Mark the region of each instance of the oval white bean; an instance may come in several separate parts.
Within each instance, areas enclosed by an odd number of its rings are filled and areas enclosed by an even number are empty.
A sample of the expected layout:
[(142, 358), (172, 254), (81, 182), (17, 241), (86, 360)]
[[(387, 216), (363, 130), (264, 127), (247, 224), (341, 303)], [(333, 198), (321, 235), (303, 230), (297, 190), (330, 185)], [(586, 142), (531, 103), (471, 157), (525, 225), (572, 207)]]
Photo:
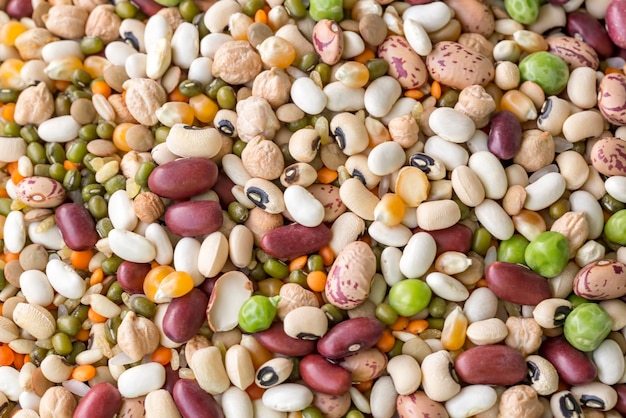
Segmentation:
[(417, 232), (409, 240), (403, 251), (399, 264), (400, 271), (406, 278), (417, 278), (425, 274), (432, 264), (436, 255), (436, 243), (433, 237), (429, 234), (425, 232)]

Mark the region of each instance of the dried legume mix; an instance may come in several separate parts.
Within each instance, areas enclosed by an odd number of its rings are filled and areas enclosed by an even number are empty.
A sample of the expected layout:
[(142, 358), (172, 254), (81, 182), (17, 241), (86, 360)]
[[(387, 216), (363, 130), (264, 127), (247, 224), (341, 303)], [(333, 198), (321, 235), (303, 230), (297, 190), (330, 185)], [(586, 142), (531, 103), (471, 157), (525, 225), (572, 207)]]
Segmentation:
[(0, 0), (0, 417), (22, 417), (349, 418), (436, 417), (617, 417), (626, 414), (626, 123), (626, 0), (307, 0)]

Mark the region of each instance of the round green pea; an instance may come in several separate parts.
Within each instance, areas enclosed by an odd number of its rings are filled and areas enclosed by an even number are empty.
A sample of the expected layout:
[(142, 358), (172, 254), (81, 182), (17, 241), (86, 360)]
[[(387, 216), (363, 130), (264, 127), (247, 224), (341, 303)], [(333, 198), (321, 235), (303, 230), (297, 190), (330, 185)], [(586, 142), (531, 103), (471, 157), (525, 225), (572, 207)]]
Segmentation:
[(537, 20), (539, 13), (540, 5), (538, 0), (505, 0), (504, 3), (505, 9), (512, 19), (524, 24), (532, 24)]
[(323, 19), (327, 19), (334, 20), (338, 22), (342, 20), (344, 16), (343, 9), (343, 0), (311, 0), (309, 3), (309, 14), (313, 20), (318, 21)]
[(611, 215), (605, 224), (604, 229), (604, 233), (607, 239), (614, 243), (619, 244), (623, 246), (626, 245), (626, 208), (618, 211)]
[(79, 332), (81, 328), (81, 324), (80, 320), (76, 317), (71, 315), (63, 315), (57, 318), (57, 327), (59, 331), (73, 337)]
[(528, 244), (524, 253), (524, 259), (527, 266), (537, 273), (544, 277), (549, 278), (557, 276), (565, 267), (569, 260), (569, 244), (565, 236), (558, 232), (551, 231), (547, 231), (540, 234)]
[(55, 351), (60, 355), (66, 355), (71, 353), (73, 347), (72, 342), (69, 336), (63, 332), (59, 332), (54, 335), (51, 339), (52, 344)]
[(179, 10), (183, 18), (188, 22), (192, 22), (195, 16), (199, 14), (201, 10), (200, 9), (193, 0), (183, 0), (179, 5)]
[(526, 238), (519, 234), (515, 234), (507, 240), (502, 241), (499, 246), (497, 252), (497, 260), (506, 262), (524, 264), (525, 260), (524, 255), (529, 242)]
[(276, 306), (280, 300), (280, 296), (274, 296), (269, 298), (261, 295), (254, 295), (245, 301), (240, 308), (238, 316), (238, 321), (240, 328), (246, 332), (252, 333), (262, 331), (268, 329), (271, 325), (276, 315)]
[(263, 263), (263, 268), (266, 273), (270, 276), (275, 278), (282, 279), (288, 277), (289, 273), (289, 267), (282, 261), (272, 257)]
[(398, 314), (390, 305), (385, 303), (380, 303), (376, 308), (375, 312), (376, 318), (382, 322), (386, 325), (391, 325), (396, 322), (398, 318)]
[(474, 232), (472, 240), (472, 250), (477, 253), (484, 256), (489, 248), (491, 243), (492, 237), (488, 230), (484, 227), (480, 227)]
[(426, 308), (430, 302), (432, 296), (432, 292), (430, 288), (424, 281), (417, 279), (406, 279), (394, 284), (389, 291), (388, 300), (389, 304), (399, 315), (409, 317), (414, 315)]
[(601, 344), (611, 331), (613, 324), (611, 319), (607, 312), (596, 303), (582, 303), (573, 309), (565, 319), (564, 328), (564, 333), (565, 337), (571, 345), (579, 350), (586, 352), (593, 351)]
[(555, 55), (545, 51), (540, 51), (529, 54), (518, 65), (522, 81), (532, 81), (539, 85), (547, 95), (557, 95), (565, 89), (569, 76), (569, 70), (565, 61)]

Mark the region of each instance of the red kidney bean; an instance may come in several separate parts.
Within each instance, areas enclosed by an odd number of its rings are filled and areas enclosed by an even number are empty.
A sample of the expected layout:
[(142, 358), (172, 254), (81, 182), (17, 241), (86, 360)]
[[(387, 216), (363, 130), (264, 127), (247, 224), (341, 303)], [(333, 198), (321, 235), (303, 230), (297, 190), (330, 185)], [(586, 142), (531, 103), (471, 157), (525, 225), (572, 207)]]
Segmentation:
[(549, 283), (544, 277), (525, 267), (518, 264), (496, 261), (489, 265), (485, 273), (485, 277), (488, 287), (500, 298), (517, 304), (526, 305), (536, 305), (543, 300), (552, 297), (552, 293)]
[(93, 248), (99, 239), (95, 226), (95, 222), (89, 211), (80, 204), (72, 203), (67, 203), (58, 207), (55, 212), (55, 220), (58, 227), (68, 248), (77, 251), (81, 251)]
[(9, 0), (6, 6), (6, 12), (11, 18), (15, 19), (19, 19), (27, 17), (30, 18), (33, 13), (32, 1), (18, 0)]
[(223, 220), (223, 214), (219, 203), (213, 201), (203, 200), (197, 201), (187, 201), (174, 204), (168, 207), (165, 212), (164, 219), (167, 227), (175, 234), (186, 237), (191, 237), (201, 235), (206, 235), (216, 231), (221, 227)]
[(562, 380), (569, 385), (575, 385), (588, 383), (594, 380), (597, 374), (597, 369), (590, 359), (582, 352), (571, 346), (563, 336), (546, 338), (543, 342), (538, 353), (553, 364)]
[(624, 415), (626, 415), (626, 384), (622, 383), (621, 384), (617, 384), (611, 387), (617, 392), (618, 398), (616, 406), (615, 405), (615, 410)]
[(575, 11), (567, 14), (567, 31), (570, 36), (575, 37), (579, 37), (588, 44), (593, 47), (601, 58), (605, 58), (613, 56), (614, 46), (604, 26), (597, 20), (587, 13)]
[(170, 394), (173, 394), (173, 388), (177, 381), (181, 379), (178, 370), (173, 370), (170, 364), (168, 364), (164, 366), (166, 374), (166, 380), (163, 389), (167, 390)]
[(223, 413), (217, 401), (208, 393), (203, 390), (195, 380), (189, 379), (180, 379), (175, 383), (172, 395), (175, 403), (181, 415), (185, 418), (224, 418)]
[(315, 227), (308, 227), (298, 224), (292, 224), (273, 229), (263, 235), (261, 242), (261, 246), (264, 251), (271, 256), (277, 258), (291, 258), (312, 253), (317, 251), (328, 244), (332, 237), (331, 231), (326, 225), (322, 224)]
[(170, 162), (157, 167), (152, 171), (148, 179), (148, 185), (151, 191), (160, 196), (171, 199), (179, 200), (186, 199), (208, 190), (216, 184), (218, 176), (218, 167), (213, 161), (201, 158), (186, 158)]
[(527, 369), (526, 363), (521, 353), (513, 348), (505, 345), (486, 345), (471, 348), (458, 355), (455, 361), (454, 367), (459, 378), (463, 381), (470, 384), (505, 385), (512, 385), (520, 382), (526, 377)]
[(626, 0), (611, 0), (608, 5), (605, 16), (605, 21), (608, 34), (613, 43), (620, 48), (626, 48)]
[(287, 335), (284, 331), (282, 323), (278, 322), (272, 325), (269, 329), (255, 333), (254, 336), (259, 343), (269, 350), (276, 353), (289, 356), (304, 356), (312, 353), (315, 351), (316, 341), (312, 340), (295, 339)]
[(201, 290), (210, 298), (214, 287), (216, 282), (219, 277), (215, 277), (211, 278), (207, 278), (197, 287)]
[(384, 330), (385, 326), (375, 318), (369, 317), (357, 317), (339, 323), (329, 330), (317, 343), (317, 351), (322, 355), (330, 359), (340, 359), (363, 350), (373, 347), (380, 338)]
[(510, 111), (504, 110), (495, 114), (491, 121), (487, 144), (489, 151), (502, 160), (508, 160), (513, 158), (516, 154), (521, 146), (522, 130), (521, 124), (517, 117)]
[(432, 236), (436, 243), (438, 255), (447, 251), (456, 251), (466, 253), (471, 249), (471, 245), (473, 234), (472, 230), (468, 226), (458, 223), (448, 228), (438, 230), (428, 231), (417, 228), (413, 229), (412, 233), (422, 232), (426, 232)]
[(181, 297), (173, 299), (168, 306), (163, 319), (163, 331), (168, 338), (177, 343), (183, 343), (196, 335), (206, 318), (206, 311), (208, 304), (208, 298), (205, 293), (195, 287), (192, 291)]
[(223, 171), (219, 171), (216, 183), (215, 184), (212, 189), (218, 196), (221, 205), (223, 209), (227, 209), (228, 205), (236, 200), (232, 192), (232, 188), (236, 185)]
[(151, 269), (151, 265), (147, 263), (136, 263), (124, 260), (119, 266), (116, 274), (117, 276), (117, 281), (124, 291), (133, 294), (143, 293), (143, 282), (145, 277)]
[(157, 3), (153, 0), (133, 0), (133, 4), (134, 3), (145, 13), (149, 16), (151, 16), (155, 14), (164, 7)]
[(74, 413), (73, 418), (113, 418), (118, 412), (122, 404), (122, 398), (120, 392), (114, 386), (107, 382), (103, 382), (97, 384), (90, 388), (86, 395), (80, 400)]
[(300, 360), (299, 366), (300, 376), (309, 387), (315, 391), (338, 396), (345, 394), (351, 387), (351, 373), (339, 365), (330, 362), (325, 358), (318, 354), (309, 354)]

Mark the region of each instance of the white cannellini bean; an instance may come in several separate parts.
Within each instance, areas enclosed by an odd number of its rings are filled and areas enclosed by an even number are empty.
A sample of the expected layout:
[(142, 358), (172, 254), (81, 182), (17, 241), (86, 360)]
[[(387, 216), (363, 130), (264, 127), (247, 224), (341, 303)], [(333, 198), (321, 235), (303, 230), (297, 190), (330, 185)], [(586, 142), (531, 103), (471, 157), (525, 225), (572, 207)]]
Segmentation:
[(132, 55), (138, 52), (134, 47), (127, 43), (122, 41), (113, 41), (106, 46), (104, 51), (106, 59), (114, 65), (120, 66), (124, 66), (127, 59)]
[(470, 385), (461, 389), (460, 392), (445, 403), (446, 409), (451, 418), (466, 418), (478, 414), (491, 408), (496, 403), (498, 395), (493, 387), (485, 385)]
[(253, 418), (254, 416), (253, 404), (246, 392), (234, 386), (230, 386), (221, 396), (221, 404), (225, 418)]
[[(43, 245), (46, 249), (58, 251), (62, 249), (65, 245), (61, 232), (57, 225), (54, 225), (43, 232), (38, 230), (42, 222), (31, 222), (28, 226), (28, 237), (33, 243)], [(6, 236), (6, 228), (5, 230), (5, 238)]]
[(44, 62), (49, 63), (54, 60), (71, 56), (76, 57), (82, 60), (84, 56), (79, 42), (74, 40), (56, 40), (58, 41), (46, 43), (41, 49), (41, 58)]
[(379, 221), (373, 221), (368, 230), (369, 235), (376, 241), (386, 246), (399, 247), (404, 247), (407, 243), (413, 234), (411, 230), (405, 226), (401, 224), (393, 226), (389, 226)]
[(367, 160), (368, 167), (373, 174), (380, 176), (384, 176), (393, 173), (401, 168), (404, 164), (406, 160), (405, 151), (399, 143), (392, 141), (386, 141), (374, 147), (369, 154)]
[(388, 114), (398, 99), (402, 94), (402, 88), (399, 82), (394, 78), (390, 76), (381, 76), (370, 83), (365, 91), (364, 100), (365, 108), (370, 115), (374, 117), (382, 117)]
[(210, 278), (214, 277), (219, 273), (226, 263), (228, 259), (228, 241), (225, 235), (219, 231), (215, 231), (207, 236), (202, 242), (198, 256), (198, 271), (204, 276)]
[(284, 201), (287, 210), (294, 220), (302, 225), (309, 227), (314, 227), (320, 225), (323, 220), (325, 212), (322, 203), (318, 200), (306, 189), (299, 185), (291, 185), (284, 190)]
[(468, 152), (460, 145), (446, 140), (436, 135), (428, 138), (425, 143), (424, 148), (424, 152), (432, 157), (441, 161), (445, 166), (447, 171), (451, 171), (458, 166), (467, 165), (469, 158)]
[(498, 298), (490, 289), (486, 287), (477, 288), (472, 291), (469, 297), (465, 302), (463, 310), (469, 323), (477, 322), (480, 321), (495, 317), (498, 306)]
[(569, 202), (571, 207), (570, 211), (581, 211), (585, 212), (586, 218), (589, 224), (589, 239), (596, 239), (601, 235), (604, 227), (604, 221), (602, 208), (600, 204), (590, 192), (579, 190), (572, 193), (569, 198)]
[(416, 359), (407, 354), (400, 354), (390, 359), (387, 365), (387, 371), (392, 378), (395, 390), (400, 395), (409, 395), (417, 390), (421, 382), (421, 369)]
[(365, 89), (348, 87), (338, 80), (327, 84), (324, 88), (323, 91), (327, 98), (327, 109), (336, 112), (356, 111), (365, 107), (364, 97), (365, 93)]
[(382, 252), (380, 258), (381, 269), (384, 279), (388, 286), (392, 286), (396, 283), (404, 279), (405, 277), (400, 270), (399, 265), (403, 252), (399, 248), (393, 247), (386, 247)]
[(126, 398), (133, 398), (146, 395), (151, 392), (160, 389), (165, 382), (165, 369), (161, 364), (154, 362), (150, 362), (133, 367), (128, 369), (121, 374), (118, 379), (117, 385), (121, 395)]
[(465, 143), (472, 137), (476, 129), (473, 121), (467, 116), (449, 107), (438, 107), (431, 114), (428, 121), (430, 127), (437, 135), (446, 140), (456, 143)]
[(146, 70), (147, 66), (147, 56), (145, 53), (141, 53), (137, 52), (129, 56), (126, 61), (124, 65), (126, 73), (131, 79), (138, 78), (146, 78), (147, 76)]
[(263, 393), (262, 400), (263, 404), (275, 410), (285, 412), (299, 411), (309, 406), (313, 401), (313, 394), (309, 388), (303, 385), (292, 383), (283, 383), (268, 389)]
[(322, 89), (311, 79), (307, 77), (295, 79), (291, 86), (290, 95), (293, 102), (295, 104), (304, 112), (310, 114), (316, 114), (320, 113), (326, 108), (327, 98)]
[(409, 240), (403, 251), (399, 265), (401, 273), (408, 278), (417, 278), (425, 274), (432, 264), (436, 255), (436, 243), (433, 237), (429, 234), (425, 232), (417, 232)]
[(114, 228), (132, 231), (137, 225), (138, 219), (134, 210), (132, 202), (125, 190), (118, 190), (111, 195), (108, 204), (108, 211), (111, 222)]
[(194, 60), (198, 57), (200, 42), (198, 30), (196, 26), (189, 22), (182, 22), (176, 29), (172, 37), (171, 43), (172, 51), (172, 60), (175, 65), (183, 69), (189, 69)]
[(153, 244), (143, 236), (133, 232), (122, 229), (114, 228), (108, 235), (110, 247), (113, 253), (125, 260), (138, 263), (151, 263), (156, 255), (156, 250)]
[(506, 193), (508, 185), (506, 173), (499, 159), (493, 154), (487, 151), (480, 151), (471, 155), (467, 164), (474, 172), (480, 180), (484, 188), (486, 198), (497, 200), (502, 198)]
[(438, 272), (431, 272), (426, 277), (426, 282), (435, 294), (446, 300), (457, 302), (465, 301), (469, 296), (469, 292), (463, 284), (455, 278), (446, 274)]
[(427, 56), (432, 50), (432, 42), (421, 24), (413, 19), (408, 18), (404, 20), (403, 25), (404, 33), (408, 43), (415, 52), (422, 56)]
[(97, 313), (102, 316), (107, 318), (111, 318), (117, 316), (121, 313), (121, 308), (115, 303), (102, 294), (95, 293), (90, 295), (89, 296), (89, 303), (92, 309)]
[(442, 28), (449, 22), (452, 17), (452, 13), (449, 7), (445, 3), (439, 2), (410, 6), (402, 14), (402, 20), (412, 19), (421, 24), (427, 32), (431, 32), (436, 31)]
[(152, 223), (146, 227), (144, 234), (145, 238), (149, 240), (154, 246), (156, 251), (155, 260), (161, 265), (170, 265), (173, 259), (173, 246), (167, 233), (161, 225), (157, 223)]
[(232, 262), (236, 267), (241, 268), (247, 267), (252, 260), (254, 248), (254, 238), (251, 230), (244, 225), (239, 224), (234, 227), (228, 237), (229, 251), (229, 255)]
[(196, 286), (202, 283), (205, 279), (199, 271), (198, 268), (198, 260), (201, 244), (198, 240), (190, 237), (183, 237), (175, 246), (173, 260), (175, 270), (184, 271), (190, 274)]
[(566, 181), (560, 173), (551, 172), (544, 175), (532, 183), (525, 187), (527, 195), (524, 205), (527, 210), (538, 211), (548, 207), (559, 199), (566, 189)]
[(18, 401), (19, 397), (23, 390), (19, 382), (19, 378), (20, 372), (16, 369), (12, 367), (8, 366), (0, 366), (0, 393), (2, 393), (11, 401)]
[(7, 250), (13, 253), (20, 253), (24, 247), (26, 240), (26, 227), (24, 218), (24, 214), (20, 211), (12, 210), (6, 217), (4, 228), (4, 245)]
[(44, 272), (37, 270), (27, 270), (22, 273), (19, 278), (20, 287), (25, 298), (28, 303), (43, 306), (47, 306), (52, 303), (54, 296), (54, 291), (48, 280), (47, 276)]
[(499, 204), (493, 200), (489, 199), (485, 199), (482, 203), (475, 208), (475, 214), (479, 222), (497, 239), (504, 240), (510, 239), (514, 232), (514, 225), (512, 220), (509, 216)]
[(593, 360), (598, 370), (598, 378), (603, 384), (612, 385), (618, 383), (621, 379), (625, 371), (625, 360), (619, 345), (615, 340), (609, 339), (605, 339), (592, 353)]
[(606, 192), (610, 194), (614, 198), (622, 203), (626, 203), (626, 176), (610, 176), (605, 181), (605, 186)]

